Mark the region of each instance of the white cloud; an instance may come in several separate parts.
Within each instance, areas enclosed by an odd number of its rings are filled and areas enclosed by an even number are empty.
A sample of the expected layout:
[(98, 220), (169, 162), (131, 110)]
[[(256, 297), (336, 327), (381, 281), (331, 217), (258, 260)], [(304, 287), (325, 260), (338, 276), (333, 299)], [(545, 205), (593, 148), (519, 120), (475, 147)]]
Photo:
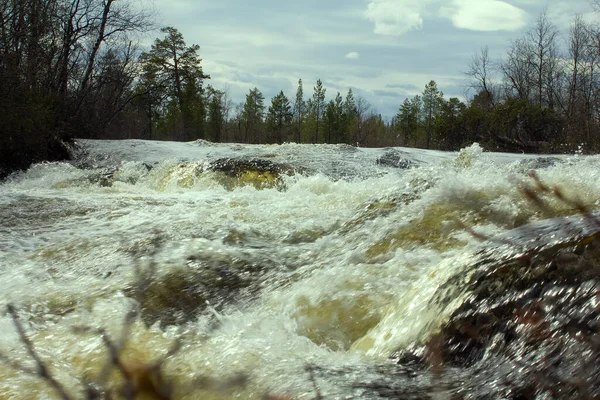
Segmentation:
[(423, 22), (422, 13), (425, 1), (399, 0), (371, 0), (365, 13), (366, 17), (375, 24), (374, 33), (384, 35), (401, 35), (415, 29), (421, 29)]
[(360, 55), (358, 52), (354, 51), (353, 52), (349, 52), (349, 53), (345, 55), (345, 58), (350, 59), (357, 59), (361, 56)]
[(425, 17), (431, 17), (438, 9), (441, 17), (450, 19), (456, 28), (474, 31), (517, 31), (527, 24), (527, 13), (522, 9), (502, 0), (404, 0), (370, 0), (365, 15), (367, 19), (374, 23), (374, 33), (384, 35), (402, 35), (412, 30), (422, 29)]
[(527, 14), (522, 9), (500, 0), (452, 0), (452, 6), (441, 8), (441, 12), (452, 21), (455, 27), (468, 30), (477, 31), (497, 31), (501, 30), (512, 31), (518, 30), (525, 26), (527, 22)]

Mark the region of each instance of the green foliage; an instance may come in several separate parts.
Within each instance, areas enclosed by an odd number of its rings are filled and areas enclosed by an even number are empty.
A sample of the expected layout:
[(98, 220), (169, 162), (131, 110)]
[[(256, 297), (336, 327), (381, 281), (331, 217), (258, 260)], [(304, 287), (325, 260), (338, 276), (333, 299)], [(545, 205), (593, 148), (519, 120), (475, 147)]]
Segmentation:
[(336, 135), (334, 134), (336, 122), (335, 111), (335, 104), (333, 100), (330, 100), (327, 104), (325, 111), (324, 120), (323, 119), (324, 127), (324, 137), (326, 143), (333, 143), (332, 138)]
[(346, 129), (347, 120), (346, 115), (344, 112), (344, 106), (343, 99), (340, 93), (337, 92), (335, 99), (328, 102), (326, 106), (323, 121), (324, 128), (323, 133), (323, 140), (327, 143), (345, 143), (347, 139), (346, 136)]
[(314, 103), (312, 98), (309, 98), (306, 102), (306, 113), (302, 131), (302, 142), (307, 143), (314, 141), (314, 133), (316, 130), (316, 121), (314, 109)]
[(343, 99), (340, 93), (338, 92), (335, 97), (333, 111), (334, 125), (333, 135), (331, 143), (343, 143), (347, 142), (347, 117), (344, 112), (344, 108)]
[(438, 148), (444, 150), (458, 150), (468, 144), (465, 140), (466, 136), (465, 127), (465, 114), (466, 106), (456, 98), (450, 98), (447, 102), (443, 102), (440, 112), (436, 120), (435, 131), (435, 135)]
[(250, 90), (246, 97), (246, 101), (243, 107), (242, 116), (245, 128), (245, 141), (249, 143), (259, 143), (260, 139), (260, 132), (262, 128), (265, 108), (264, 101), (264, 96), (256, 86), (255, 88)]
[(423, 108), (424, 122), (426, 133), (426, 148), (430, 148), (434, 127), (436, 118), (437, 118), (441, 110), (444, 101), (443, 94), (438, 88), (436, 82), (432, 80), (425, 87), (423, 94)]
[(135, 11), (126, 0), (116, 5), (116, 0), (88, 0), (82, 4), (55, 0), (39, 1), (1, 1), (0, 3), (0, 147), (0, 176), (18, 168), (26, 168), (33, 162), (68, 158), (68, 154), (64, 142), (74, 135), (96, 137), (115, 130), (113, 125), (132, 98), (130, 85), (135, 76), (132, 68), (135, 50), (127, 36), (132, 31), (142, 31), (151, 25), (145, 12)]
[(550, 140), (555, 139), (559, 135), (561, 123), (555, 111), (537, 106), (530, 103), (529, 101), (521, 99), (509, 99), (498, 106), (491, 114), (490, 129), (493, 134), (493, 139), (500, 143), (503, 147), (513, 150), (525, 150), (534, 151), (542, 146), (550, 151)]
[(402, 142), (403, 146), (409, 146), (409, 139), (416, 139), (418, 127), (419, 127), (420, 103), (420, 98), (417, 94), (412, 100), (406, 98), (400, 107), (398, 112), (395, 118), (398, 124), (397, 129), (398, 128), (402, 137)]
[(303, 98), (303, 88), (302, 79), (299, 79), (295, 99), (293, 110), (293, 118), (295, 122), (295, 129), (296, 139), (299, 144), (302, 140), (302, 130), (304, 121), (306, 117), (306, 103)]
[(325, 96), (326, 90), (322, 85), (321, 79), (318, 79), (314, 91), (312, 99), (312, 105), (311, 112), (315, 122), (314, 129), (311, 141), (313, 143), (318, 143), (320, 138), (320, 130), (319, 132), (320, 125), (326, 110)]
[[(162, 126), (177, 130), (168, 132), (174, 139), (187, 140), (204, 137), (204, 123), (206, 116), (206, 108), (203, 102), (203, 80), (211, 77), (204, 75), (198, 53), (199, 45), (186, 46), (183, 36), (178, 30), (172, 27), (165, 27), (160, 30), (166, 36), (162, 39), (157, 38), (148, 52), (142, 53), (141, 57), (142, 67), (142, 77), (140, 86), (148, 91), (147, 99), (151, 102), (148, 108), (150, 118), (157, 115), (167, 120)], [(172, 109), (176, 105), (178, 110)]]
[(343, 106), (343, 110), (345, 122), (345, 133), (348, 141), (351, 145), (355, 137), (355, 133), (358, 123), (358, 112), (355, 98), (352, 89), (350, 88), (347, 93)]
[(224, 92), (216, 90), (210, 86), (207, 89), (208, 94), (207, 98), (208, 104), (207, 133), (210, 140), (214, 142), (220, 142), (224, 127), (225, 122), (223, 98), (224, 96)]
[(288, 99), (282, 91), (279, 94), (272, 98), (272, 103), (268, 110), (267, 121), (267, 127), (270, 133), (272, 133), (276, 142), (280, 144), (283, 143), (283, 134), (285, 129), (291, 124), (293, 116), (291, 109), (291, 105)]
[[(96, 138), (134, 138), (176, 140), (210, 139), (214, 141), (235, 140), (254, 143), (294, 141), (316, 143), (345, 143), (364, 146), (410, 146), (454, 150), (479, 140), (485, 148), (502, 151), (553, 152), (572, 151), (583, 143), (586, 151), (595, 151), (600, 144), (600, 138), (596, 29), (581, 18), (575, 18), (569, 32), (565, 57), (558, 54), (558, 31), (544, 12), (523, 37), (512, 40), (502, 61), (493, 63), (486, 48), (472, 60), (468, 71), (475, 94), (466, 105), (455, 98), (445, 99), (436, 82), (430, 80), (421, 94), (404, 100), (391, 124), (384, 121), (365, 99), (348, 90), (344, 99), (338, 91), (334, 99), (326, 99), (326, 91), (320, 78), (308, 99), (304, 99), (303, 82), (299, 78), (295, 98), (289, 99), (281, 92), (273, 98), (266, 116), (263, 94), (255, 87), (238, 107), (234, 118), (228, 118), (232, 107), (225, 92), (206, 87), (198, 45), (187, 46), (181, 33), (174, 27), (165, 27), (148, 51), (139, 56), (135, 45), (126, 34), (154, 28), (146, 13), (137, 11), (128, 0), (45, 1), (0, 1), (0, 61), (0, 176), (15, 168), (24, 168), (35, 161), (60, 159), (69, 156), (63, 142), (73, 136)], [(497, 75), (503, 82), (492, 82)]]

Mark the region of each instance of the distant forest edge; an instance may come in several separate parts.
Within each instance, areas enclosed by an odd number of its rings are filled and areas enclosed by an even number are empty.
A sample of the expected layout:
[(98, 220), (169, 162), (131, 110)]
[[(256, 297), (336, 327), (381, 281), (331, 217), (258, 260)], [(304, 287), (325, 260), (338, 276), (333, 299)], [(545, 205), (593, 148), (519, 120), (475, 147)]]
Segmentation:
[[(141, 50), (135, 39), (156, 28), (153, 13), (135, 8), (129, 0), (0, 0), (0, 177), (13, 170), (26, 168), (33, 162), (65, 159), (69, 155), (66, 146), (73, 137), (107, 139), (130, 138), (185, 141), (203, 139), (218, 142), (270, 143), (345, 143), (362, 146), (409, 146), (454, 151), (477, 140), (490, 150), (536, 152), (597, 152), (600, 148), (600, 27), (576, 15), (568, 32), (560, 32), (544, 11), (523, 36), (510, 41), (503, 59), (491, 60), (486, 47), (475, 54), (464, 70), (470, 81), (467, 104), (456, 98), (446, 99), (433, 80), (426, 85), (422, 93), (403, 101), (395, 117), (386, 122), (364, 98), (351, 92), (337, 93), (328, 101), (321, 80), (317, 80), (312, 92), (306, 97), (301, 78), (294, 98), (288, 98), (282, 91), (267, 105), (259, 88), (250, 89), (245, 102), (234, 104), (227, 93), (208, 84), (210, 77), (202, 68), (198, 45), (188, 46), (177, 28), (165, 27), (147, 52)], [(590, 5), (598, 12), (600, 0), (596, 0)]]

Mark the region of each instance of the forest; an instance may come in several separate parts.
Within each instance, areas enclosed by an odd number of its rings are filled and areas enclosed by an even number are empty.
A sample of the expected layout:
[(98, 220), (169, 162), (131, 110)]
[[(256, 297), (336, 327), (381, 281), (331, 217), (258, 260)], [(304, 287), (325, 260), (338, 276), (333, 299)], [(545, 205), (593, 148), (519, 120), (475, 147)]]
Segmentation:
[[(267, 101), (258, 87), (250, 88), (244, 102), (236, 104), (226, 92), (210, 85), (210, 71), (203, 70), (199, 44), (188, 44), (176, 27), (164, 27), (149, 48), (141, 48), (140, 38), (158, 30), (154, 13), (135, 8), (129, 0), (0, 0), (0, 177), (34, 162), (60, 160), (68, 157), (68, 147), (73, 138), (174, 140), (185, 141), (200, 139), (217, 142), (268, 143), (341, 143), (369, 147), (404, 146), (455, 151), (476, 141), (493, 151), (541, 153), (597, 152), (600, 148), (600, 27), (575, 15), (567, 32), (561, 32), (544, 11), (522, 36), (509, 40), (505, 53), (498, 59), (492, 58), (485, 46), (474, 54), (464, 71), (468, 85), (465, 98), (446, 98), (433, 79), (425, 86), (422, 93), (403, 100), (394, 118), (385, 118), (363, 98), (354, 94), (351, 87), (346, 93), (328, 93), (320, 79), (306, 88), (299, 78), (296, 93), (286, 95), (283, 91)], [(590, 5), (598, 12), (600, 1), (594, 0)]]

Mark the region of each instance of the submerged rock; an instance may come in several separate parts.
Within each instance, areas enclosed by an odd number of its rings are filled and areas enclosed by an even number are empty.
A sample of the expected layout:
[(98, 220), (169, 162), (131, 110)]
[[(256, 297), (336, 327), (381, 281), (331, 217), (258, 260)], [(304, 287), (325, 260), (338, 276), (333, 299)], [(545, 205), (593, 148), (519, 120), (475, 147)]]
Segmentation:
[(179, 325), (193, 320), (211, 307), (217, 309), (234, 299), (239, 297), (241, 290), (247, 288), (262, 277), (260, 265), (238, 259), (226, 260), (222, 262), (201, 260), (190, 258), (187, 266), (172, 267), (166, 273), (154, 276), (143, 277), (139, 285), (135, 285), (125, 290), (126, 295), (134, 298), (139, 302), (142, 320), (149, 326), (154, 325), (157, 321), (162, 328), (171, 325)]
[(561, 162), (560, 158), (552, 157), (538, 157), (540, 158), (527, 159), (523, 160), (519, 163), (521, 167), (525, 168), (527, 170), (535, 169), (535, 170), (539, 169), (543, 169), (555, 166), (556, 164)]
[(406, 169), (410, 168), (414, 166), (413, 162), (405, 157), (403, 152), (398, 150), (392, 149), (391, 150), (387, 150), (384, 154), (377, 158), (376, 163), (378, 165), (397, 168), (402, 169)]
[(239, 158), (223, 158), (212, 162), (208, 168), (209, 170), (222, 173), (224, 178), (219, 180), (221, 184), (230, 190), (239, 186), (251, 185), (258, 189), (278, 187), (276, 188), (283, 188), (282, 175), (292, 175), (297, 171), (291, 166), (265, 159)]
[(450, 398), (523, 399), (543, 398), (548, 399), (598, 398), (600, 394), (600, 261), (600, 223), (596, 216), (579, 217), (559, 218), (516, 229), (489, 241), (476, 257), (472, 269), (454, 277), (441, 288), (434, 302), (438, 303), (449, 302), (461, 293), (466, 294), (465, 299), (438, 331), (424, 343), (413, 345), (393, 355), (399, 365), (416, 372), (426, 370), (430, 381), (434, 373), (439, 383), (453, 394)]

